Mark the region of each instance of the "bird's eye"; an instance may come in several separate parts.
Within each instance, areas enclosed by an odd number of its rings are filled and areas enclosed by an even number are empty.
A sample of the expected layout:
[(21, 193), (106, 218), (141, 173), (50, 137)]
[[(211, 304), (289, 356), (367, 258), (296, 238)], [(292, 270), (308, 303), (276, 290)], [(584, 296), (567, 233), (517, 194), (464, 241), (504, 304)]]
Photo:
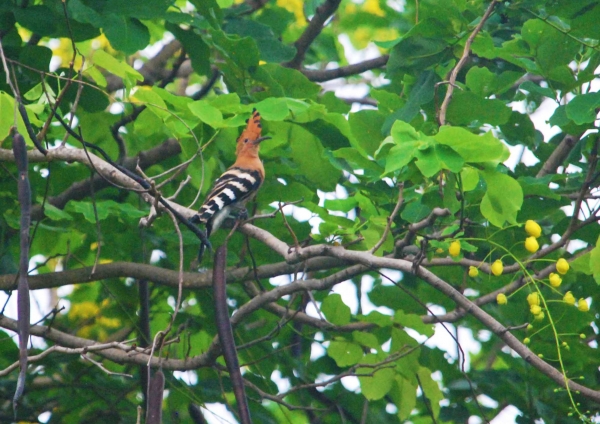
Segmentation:
[(250, 139), (244, 139), (244, 143), (247, 143), (249, 140)]

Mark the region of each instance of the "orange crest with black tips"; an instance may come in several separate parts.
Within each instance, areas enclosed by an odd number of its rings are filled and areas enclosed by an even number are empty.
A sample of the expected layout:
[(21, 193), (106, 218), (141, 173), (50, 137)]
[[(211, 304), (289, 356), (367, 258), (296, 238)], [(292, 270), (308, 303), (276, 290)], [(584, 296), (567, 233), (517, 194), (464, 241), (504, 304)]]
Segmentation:
[(261, 122), (261, 117), (259, 112), (254, 108), (250, 119), (246, 120), (247, 126), (243, 131), (238, 139), (238, 143), (240, 142), (244, 142), (244, 140), (254, 141), (260, 138), (262, 129)]

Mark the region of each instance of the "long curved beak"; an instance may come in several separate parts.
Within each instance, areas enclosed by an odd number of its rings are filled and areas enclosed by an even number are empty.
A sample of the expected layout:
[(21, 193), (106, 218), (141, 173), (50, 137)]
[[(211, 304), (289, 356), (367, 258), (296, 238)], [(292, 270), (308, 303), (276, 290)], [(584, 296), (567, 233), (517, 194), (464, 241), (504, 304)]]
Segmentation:
[(273, 138), (269, 136), (263, 136), (265, 137), (261, 137), (255, 140), (254, 143), (256, 145), (260, 144), (262, 141), (267, 140)]

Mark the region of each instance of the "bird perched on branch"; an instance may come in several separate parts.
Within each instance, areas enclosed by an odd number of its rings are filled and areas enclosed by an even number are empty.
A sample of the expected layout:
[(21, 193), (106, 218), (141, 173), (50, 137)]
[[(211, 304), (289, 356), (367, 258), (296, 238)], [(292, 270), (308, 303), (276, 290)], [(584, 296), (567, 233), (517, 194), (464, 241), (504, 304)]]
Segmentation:
[[(234, 164), (218, 178), (199, 211), (191, 220), (195, 223), (201, 223), (205, 225), (207, 238), (219, 228), (226, 218), (237, 213), (238, 217), (243, 218), (247, 216), (245, 204), (256, 195), (265, 178), (265, 172), (262, 162), (259, 157), (259, 150), (261, 142), (272, 137), (262, 137), (261, 116), (257, 110), (253, 109), (252, 116), (247, 122), (247, 126), (237, 140), (236, 154), (237, 158)], [(199, 261), (201, 261), (206, 245), (201, 243), (199, 255)]]

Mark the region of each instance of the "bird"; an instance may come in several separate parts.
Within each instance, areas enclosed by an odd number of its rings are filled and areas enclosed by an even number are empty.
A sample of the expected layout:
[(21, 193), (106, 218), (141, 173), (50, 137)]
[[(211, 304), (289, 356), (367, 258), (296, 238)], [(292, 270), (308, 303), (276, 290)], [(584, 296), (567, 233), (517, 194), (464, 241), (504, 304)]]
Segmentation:
[[(233, 165), (224, 172), (215, 182), (197, 214), (192, 217), (192, 222), (205, 225), (207, 239), (213, 233), (218, 230), (225, 220), (237, 212), (238, 218), (244, 219), (247, 215), (245, 204), (254, 197), (265, 179), (265, 172), (263, 164), (259, 156), (260, 143), (272, 137), (262, 135), (261, 115), (254, 107), (251, 117), (246, 121), (247, 125), (237, 140), (236, 151), (236, 160)], [(197, 260), (201, 262), (206, 245), (202, 242)]]

